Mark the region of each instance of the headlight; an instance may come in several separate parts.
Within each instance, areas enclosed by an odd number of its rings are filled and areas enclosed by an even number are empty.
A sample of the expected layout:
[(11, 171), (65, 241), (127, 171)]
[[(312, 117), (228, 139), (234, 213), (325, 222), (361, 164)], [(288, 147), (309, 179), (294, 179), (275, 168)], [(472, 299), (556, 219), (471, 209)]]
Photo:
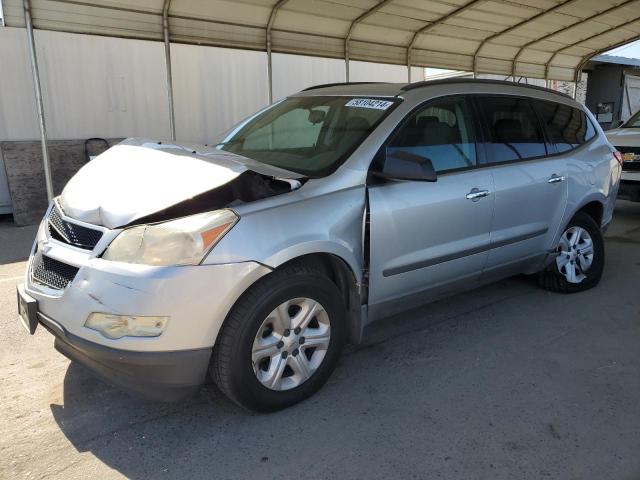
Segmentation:
[(135, 316), (117, 315), (102, 313), (92, 313), (85, 322), (85, 326), (99, 332), (104, 336), (111, 339), (118, 339), (125, 336), (142, 337), (158, 337), (164, 330), (168, 321), (168, 317), (158, 316)]
[(232, 210), (218, 210), (157, 224), (133, 227), (122, 231), (109, 246), (102, 258), (108, 260), (148, 265), (161, 266), (199, 264), (212, 247), (232, 228), (239, 218)]

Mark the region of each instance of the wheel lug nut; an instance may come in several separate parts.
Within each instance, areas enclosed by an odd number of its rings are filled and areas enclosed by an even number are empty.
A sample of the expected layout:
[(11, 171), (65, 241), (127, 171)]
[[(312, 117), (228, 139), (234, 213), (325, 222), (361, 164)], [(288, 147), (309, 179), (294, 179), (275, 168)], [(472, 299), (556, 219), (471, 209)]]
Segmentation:
[(293, 350), (292, 354), (293, 356), (297, 356), (299, 352), (299, 351), (300, 350), (297, 349)]
[(284, 346), (284, 342), (283, 341), (279, 341), (277, 344), (277, 348), (280, 349)]
[(283, 359), (286, 359), (288, 355), (288, 352), (287, 351), (283, 351), (281, 355)]
[(301, 330), (300, 327), (296, 327), (298, 328), (295, 328), (294, 332), (297, 336), (299, 334)]
[(283, 332), (284, 337), (288, 337), (290, 335), (290, 331), (291, 330), (287, 329)]
[(302, 345), (305, 343), (305, 337), (300, 337), (299, 340), (299, 344)]

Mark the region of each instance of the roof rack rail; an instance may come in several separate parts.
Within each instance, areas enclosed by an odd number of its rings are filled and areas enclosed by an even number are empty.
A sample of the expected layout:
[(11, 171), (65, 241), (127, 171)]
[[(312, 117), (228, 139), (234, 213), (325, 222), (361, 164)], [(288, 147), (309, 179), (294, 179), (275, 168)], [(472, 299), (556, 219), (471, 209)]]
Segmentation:
[(323, 84), (316, 85), (306, 88), (300, 91), (308, 91), (323, 88), (338, 86), (358, 85), (377, 84), (388, 84), (388, 82), (379, 82), (368, 81), (364, 82), (343, 82)]
[(574, 100), (571, 96), (561, 92), (543, 87), (535, 85), (524, 84), (516, 82), (503, 80), (485, 79), (461, 78), (451, 78), (447, 79), (429, 80), (416, 82), (404, 85), (401, 89), (403, 91), (408, 91), (419, 88), (429, 86), (444, 84), (460, 83), (479, 84), (505, 85), (516, 86), (538, 90), (559, 95)]

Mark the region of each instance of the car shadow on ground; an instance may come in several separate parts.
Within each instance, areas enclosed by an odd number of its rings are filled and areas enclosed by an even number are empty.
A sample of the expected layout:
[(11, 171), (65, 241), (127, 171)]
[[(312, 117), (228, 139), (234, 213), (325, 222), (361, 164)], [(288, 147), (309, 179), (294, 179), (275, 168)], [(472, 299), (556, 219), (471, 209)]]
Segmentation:
[(0, 247), (0, 265), (10, 264), (27, 260), (28, 258), (34, 241), (38, 226), (37, 225), (23, 226), (16, 226), (13, 222), (12, 216), (8, 215), (0, 215)]
[[(411, 397), (423, 398), (425, 383), (439, 382), (440, 373), (396, 387), (390, 375), (383, 388), (377, 384), (376, 364), (386, 369), (389, 362), (399, 361), (399, 369), (406, 360), (395, 358), (404, 349), (402, 336), (413, 339), (439, 331), (445, 335), (444, 344), (450, 343), (445, 337), (458, 335), (461, 318), (469, 313), (517, 296), (539, 293), (533, 279), (522, 276), (499, 283), (499, 289), (482, 287), (464, 298), (454, 297), (375, 324), (360, 346), (348, 346), (338, 369), (323, 389), (307, 401), (286, 410), (266, 415), (245, 411), (231, 402), (211, 383), (207, 383), (195, 397), (179, 403), (167, 404), (144, 401), (109, 386), (73, 361), (69, 366), (64, 381), (64, 400), (62, 405), (51, 404), (50, 408), (57, 423), (78, 452), (91, 452), (103, 462), (129, 478), (146, 478), (186, 476), (189, 471), (192, 478), (205, 477), (214, 470), (222, 477), (247, 478), (258, 475), (265, 464), (283, 460), (291, 450), (306, 461), (315, 457), (313, 436), (323, 437), (321, 449), (346, 448), (362, 434), (371, 438), (378, 413), (402, 408), (392, 391), (409, 387)], [(411, 415), (401, 420), (400, 431), (413, 428)], [(419, 347), (408, 345), (409, 358), (422, 355)], [(286, 478), (296, 472), (278, 467), (277, 471)], [(344, 425), (354, 426), (355, 430), (347, 433)], [(304, 424), (314, 424), (310, 431)], [(388, 343), (399, 343), (389, 349)]]
[(212, 384), (206, 384), (194, 398), (175, 404), (147, 403), (107, 385), (77, 364), (71, 363), (65, 375), (62, 405), (51, 404), (51, 411), (60, 429), (78, 452), (88, 452), (127, 478), (457, 478), (464, 477), (485, 478), (627, 478), (614, 474), (638, 470), (628, 459), (636, 458), (640, 417), (628, 414), (622, 421), (618, 412), (637, 411), (639, 358), (636, 353), (640, 334), (637, 328), (637, 295), (634, 283), (640, 258), (629, 242), (640, 243), (639, 206), (624, 203), (615, 214), (627, 222), (611, 226), (606, 244), (608, 259), (603, 281), (595, 290), (569, 296), (549, 293), (537, 287), (535, 278), (520, 276), (457, 295), (372, 325), (362, 345), (348, 347), (335, 373), (315, 396), (286, 410), (266, 415), (248, 412), (232, 404)]

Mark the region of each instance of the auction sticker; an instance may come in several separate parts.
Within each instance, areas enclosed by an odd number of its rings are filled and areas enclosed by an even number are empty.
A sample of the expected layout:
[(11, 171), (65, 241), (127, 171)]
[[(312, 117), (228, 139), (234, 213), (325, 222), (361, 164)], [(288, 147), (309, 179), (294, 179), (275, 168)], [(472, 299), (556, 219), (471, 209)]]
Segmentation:
[(388, 101), (375, 99), (360, 98), (356, 98), (351, 100), (345, 104), (346, 107), (367, 108), (372, 109), (385, 110), (389, 108), (393, 103), (392, 101)]

